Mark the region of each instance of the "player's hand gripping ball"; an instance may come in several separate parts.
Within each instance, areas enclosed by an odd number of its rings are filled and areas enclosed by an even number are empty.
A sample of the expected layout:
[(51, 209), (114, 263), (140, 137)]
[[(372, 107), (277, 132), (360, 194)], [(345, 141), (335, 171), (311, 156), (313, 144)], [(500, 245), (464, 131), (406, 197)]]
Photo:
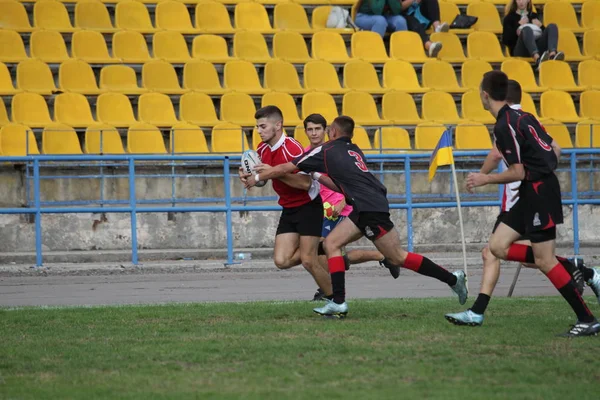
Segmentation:
[(334, 205), (328, 202), (325, 202), (323, 205), (324, 213), (324, 217), (328, 219), (333, 221), (337, 220), (338, 217), (334, 217)]
[[(254, 169), (255, 166), (262, 163), (259, 156), (257, 152), (253, 150), (246, 150), (242, 155), (241, 160), (241, 164), (244, 171), (248, 174), (254, 175), (256, 173)], [(263, 187), (266, 183), (266, 181), (262, 180), (255, 184), (256, 187)]]

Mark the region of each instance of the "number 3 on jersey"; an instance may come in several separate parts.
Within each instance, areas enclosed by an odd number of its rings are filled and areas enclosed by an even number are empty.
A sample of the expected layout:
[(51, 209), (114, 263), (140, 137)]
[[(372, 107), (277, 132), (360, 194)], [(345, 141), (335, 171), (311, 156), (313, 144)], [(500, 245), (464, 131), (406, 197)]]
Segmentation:
[(354, 151), (348, 150), (348, 154), (354, 158), (356, 160), (355, 164), (360, 170), (364, 172), (368, 172), (368, 169), (360, 154)]

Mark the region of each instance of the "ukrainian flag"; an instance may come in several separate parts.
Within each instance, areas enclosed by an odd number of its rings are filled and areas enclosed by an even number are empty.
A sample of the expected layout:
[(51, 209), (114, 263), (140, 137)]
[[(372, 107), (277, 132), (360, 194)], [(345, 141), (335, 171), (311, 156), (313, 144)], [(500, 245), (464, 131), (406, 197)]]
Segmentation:
[(435, 175), (438, 166), (449, 165), (454, 164), (452, 149), (452, 138), (451, 133), (448, 128), (441, 136), (439, 141), (431, 156), (430, 160), (429, 173), (429, 183)]

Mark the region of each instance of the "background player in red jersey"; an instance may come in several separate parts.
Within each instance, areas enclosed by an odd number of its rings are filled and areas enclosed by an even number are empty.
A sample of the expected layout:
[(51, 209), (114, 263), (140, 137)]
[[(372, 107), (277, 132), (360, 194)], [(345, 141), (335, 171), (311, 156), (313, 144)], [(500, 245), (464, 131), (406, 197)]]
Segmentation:
[[(301, 263), (312, 276), (319, 287), (328, 297), (332, 295), (330, 276), (326, 267), (318, 263), (317, 250), (320, 238), (323, 209), (321, 198), (319, 192), (320, 185), (307, 174), (287, 174), (271, 181), (273, 188), (279, 197), (278, 203), (283, 207), (276, 233), (273, 258), (276, 266), (281, 269), (288, 269)], [(303, 154), (303, 149), (300, 143), (283, 133), (283, 116), (281, 110), (275, 106), (267, 106), (258, 110), (255, 115), (257, 129), (262, 141), (258, 146), (257, 151), (263, 164), (275, 166), (286, 163)], [(243, 171), (240, 167), (240, 179), (245, 185), (246, 179)]]

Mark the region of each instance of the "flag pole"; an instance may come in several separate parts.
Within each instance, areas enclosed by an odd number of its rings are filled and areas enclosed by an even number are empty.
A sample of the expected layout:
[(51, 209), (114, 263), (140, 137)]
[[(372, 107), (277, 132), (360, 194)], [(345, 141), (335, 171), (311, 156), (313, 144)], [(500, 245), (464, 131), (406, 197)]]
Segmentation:
[(467, 265), (466, 248), (464, 230), (464, 226), (463, 222), (461, 206), (459, 193), (458, 184), (454, 162), (452, 159), (451, 167), (454, 183), (459, 219), (461, 238), (463, 257), (463, 264), (465, 276), (467, 276)]

